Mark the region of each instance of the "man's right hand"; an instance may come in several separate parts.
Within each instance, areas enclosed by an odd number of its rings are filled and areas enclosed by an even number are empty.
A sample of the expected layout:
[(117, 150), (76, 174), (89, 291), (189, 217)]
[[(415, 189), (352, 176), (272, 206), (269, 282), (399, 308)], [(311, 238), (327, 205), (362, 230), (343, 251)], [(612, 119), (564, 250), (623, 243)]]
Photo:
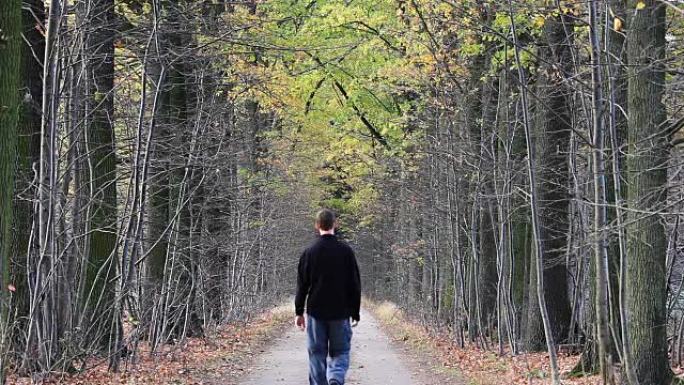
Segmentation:
[(306, 322), (304, 316), (296, 316), (295, 321), (295, 326), (299, 328), (300, 330), (304, 331), (306, 327)]

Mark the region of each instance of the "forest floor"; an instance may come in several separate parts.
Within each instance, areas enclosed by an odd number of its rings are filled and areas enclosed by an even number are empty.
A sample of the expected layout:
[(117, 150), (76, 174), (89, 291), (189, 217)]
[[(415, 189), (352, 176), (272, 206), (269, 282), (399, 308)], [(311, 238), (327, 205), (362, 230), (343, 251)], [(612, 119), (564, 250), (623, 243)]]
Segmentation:
[(208, 332), (206, 338), (189, 338), (182, 346), (174, 345), (167, 345), (163, 352), (152, 355), (147, 347), (140, 346), (135, 365), (129, 364), (118, 373), (112, 373), (107, 370), (107, 362), (93, 360), (87, 363), (88, 369), (73, 375), (54, 375), (44, 379), (9, 376), (7, 384), (26, 385), (33, 384), (50, 385), (54, 384), (75, 385), (233, 385), (244, 376), (244, 372), (258, 356), (264, 353), (266, 346), (284, 330), (292, 320), (292, 310), (290, 305), (275, 308), (256, 317), (251, 321), (225, 325), (214, 331)]
[[(204, 338), (190, 338), (182, 347), (169, 345), (164, 353), (153, 355), (141, 347), (135, 366), (130, 366), (120, 373), (109, 373), (105, 362), (77, 375), (56, 376), (46, 379), (10, 378), (9, 384), (121, 385), (156, 384), (181, 385), (301, 385), (307, 382), (306, 334), (292, 327), (292, 306), (284, 305), (263, 314), (249, 322), (224, 326)], [(461, 349), (455, 345), (453, 336), (435, 332), (411, 320), (395, 306), (389, 303), (377, 304), (367, 301), (359, 326), (354, 328), (352, 363), (348, 378), (347, 385), (431, 385), (436, 384), (473, 385), (539, 385), (549, 383), (549, 368), (547, 355), (543, 353), (499, 356), (495, 351), (481, 349), (471, 346)], [(578, 378), (564, 378), (563, 383), (567, 385), (592, 385), (601, 383), (597, 376)], [(560, 365), (563, 373), (568, 373), (578, 360), (578, 356), (560, 355)]]
[[(292, 326), (292, 310), (290, 305), (280, 307), (265, 313), (251, 322), (224, 326), (205, 338), (189, 338), (183, 346), (168, 346), (167, 351), (153, 356), (143, 347), (138, 353), (136, 365), (127, 367), (120, 373), (109, 373), (105, 362), (89, 362), (91, 368), (76, 375), (57, 375), (41, 379), (11, 377), (8, 383), (20, 385), (36, 384), (95, 385), (302, 385), (308, 382), (308, 364), (305, 333)], [(431, 385), (444, 384), (465, 385), (470, 383), (461, 380), (456, 371), (440, 368), (436, 358), (395, 340), (388, 335), (374, 315), (364, 309), (359, 326), (353, 329), (352, 362), (346, 385)]]

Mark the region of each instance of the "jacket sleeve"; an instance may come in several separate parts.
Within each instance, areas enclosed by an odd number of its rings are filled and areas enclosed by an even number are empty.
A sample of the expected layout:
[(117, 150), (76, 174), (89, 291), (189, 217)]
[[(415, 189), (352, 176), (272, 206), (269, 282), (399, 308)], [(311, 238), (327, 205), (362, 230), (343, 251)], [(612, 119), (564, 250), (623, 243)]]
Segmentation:
[(361, 289), (360, 275), (359, 270), (356, 258), (352, 250), (351, 252), (351, 267), (350, 272), (351, 276), (350, 295), (350, 302), (352, 314), (352, 319), (356, 321), (360, 320)]
[(300, 316), (304, 314), (306, 298), (309, 292), (310, 286), (310, 276), (308, 272), (307, 254), (305, 250), (300, 257), (298, 266), (297, 279), (297, 286), (295, 300), (295, 309), (296, 315)]

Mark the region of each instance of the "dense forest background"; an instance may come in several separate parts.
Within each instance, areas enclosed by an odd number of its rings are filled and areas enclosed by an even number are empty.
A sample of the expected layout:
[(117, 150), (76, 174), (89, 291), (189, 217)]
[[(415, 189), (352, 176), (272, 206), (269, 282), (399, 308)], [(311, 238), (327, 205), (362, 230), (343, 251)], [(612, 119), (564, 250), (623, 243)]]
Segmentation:
[(683, 168), (684, 84), (683, 62), (684, 4), (675, 0), (305, 0), (260, 1), (194, 0), (1, 0), (0, 7), (0, 369), (21, 375), (80, 370), (86, 357), (97, 357), (115, 371), (145, 343), (154, 351), (228, 322), (248, 318), (292, 294), (297, 257), (312, 235), (312, 213), (319, 207), (331, 207), (341, 215), (341, 233), (357, 250), (367, 297), (394, 301), (427, 325), (451, 331), (457, 345), (475, 344), (502, 354), (548, 351), (555, 383), (560, 382), (554, 358), (559, 348), (582, 351), (576, 372), (600, 372), (605, 383), (668, 384), (682, 362), (684, 265), (681, 220), (684, 210)]

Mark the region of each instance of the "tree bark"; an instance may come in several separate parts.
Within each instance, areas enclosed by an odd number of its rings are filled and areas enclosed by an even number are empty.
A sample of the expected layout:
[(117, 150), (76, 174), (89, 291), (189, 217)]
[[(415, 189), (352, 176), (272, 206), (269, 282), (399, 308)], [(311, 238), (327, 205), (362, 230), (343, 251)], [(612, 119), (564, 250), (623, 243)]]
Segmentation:
[[(468, 338), (473, 343), (481, 332), (479, 322), (480, 299), (479, 294), (478, 280), (480, 268), (479, 226), (480, 222), (479, 202), (474, 202), (470, 208), (470, 225), (471, 251), (468, 261)], [(480, 150), (481, 126), (479, 122), (482, 116), (482, 99), (483, 91), (480, 81), (486, 61), (483, 54), (479, 54), (474, 58), (470, 68), (471, 73), (469, 82), (468, 93), (465, 97), (465, 110), (464, 119), (470, 135), (470, 148), (473, 154), (479, 156)], [(478, 201), (479, 191), (479, 180), (471, 176), (466, 182), (466, 188), (473, 192), (474, 199)], [(472, 175), (478, 175), (478, 171), (474, 169)]]
[(91, 0), (82, 16), (87, 24), (85, 54), (87, 58), (85, 111), (86, 115), (86, 146), (88, 157), (88, 178), (90, 189), (90, 207), (88, 252), (85, 273), (85, 292), (83, 296), (84, 306), (87, 312), (89, 326), (96, 337), (95, 342), (102, 351), (111, 353), (116, 331), (111, 325), (114, 316), (115, 282), (111, 279), (116, 275), (117, 257), (117, 195), (116, 158), (114, 124), (114, 33), (115, 29), (112, 25), (114, 18), (114, 0)]
[(600, 372), (605, 384), (613, 383), (610, 366), (613, 360), (610, 339), (609, 314), (609, 258), (607, 245), (606, 229), (607, 221), (606, 200), (605, 139), (605, 135), (603, 115), (604, 105), (602, 82), (603, 82), (602, 74), (599, 35), (598, 31), (599, 27), (597, 5), (595, 0), (590, 0), (589, 7), (590, 33), (589, 31), (592, 64), (591, 68), (592, 92), (592, 134), (593, 138), (592, 169), (594, 176), (594, 218), (593, 229), (596, 238), (593, 243), (594, 249), (594, 262), (596, 271), (595, 282), (595, 301), (596, 323), (595, 333), (598, 344), (598, 355)]
[(25, 0), (22, 12), (23, 33), (25, 41), (22, 47), (22, 87), (21, 92), (23, 100), (19, 122), (19, 134), (17, 140), (17, 177), (15, 201), (15, 233), (14, 237), (12, 278), (17, 290), (16, 304), (19, 318), (28, 316), (29, 308), (29, 299), (26, 274), (29, 253), (35, 248), (35, 242), (31, 246), (31, 240), (36, 238), (31, 236), (31, 232), (34, 219), (33, 200), (36, 194), (34, 165), (39, 161), (41, 113), (41, 105), (43, 89), (42, 72), (42, 65), (45, 53), (45, 40), (39, 29), (45, 22), (45, 11), (43, 1), (37, 0)]
[(629, 321), (628, 326), (635, 371), (640, 384), (668, 384), (672, 377), (667, 355), (666, 326), (666, 271), (667, 233), (661, 217), (657, 214), (666, 204), (666, 193), (669, 135), (663, 130), (663, 124), (666, 120), (666, 111), (662, 100), (664, 91), (665, 74), (663, 60), (665, 56), (666, 6), (658, 0), (631, 0), (627, 3), (631, 14), (627, 35), (628, 75), (628, 129), (629, 155), (627, 163), (628, 196), (627, 247), (628, 252), (626, 292)]
[[(478, 289), (481, 321), (484, 327), (490, 327), (494, 320), (497, 301), (497, 283), (498, 279), (497, 262), (497, 243), (495, 230), (498, 225), (494, 207), (497, 203), (495, 196), (494, 167), (496, 156), (492, 144), (495, 128), (497, 109), (497, 80), (487, 77), (483, 82), (482, 101), (481, 105), (482, 113), (479, 141), (480, 173), (479, 227), (479, 254)], [(494, 330), (486, 330), (487, 334)]]
[(533, 140), (531, 123), (529, 115), (529, 103), (527, 95), (527, 83), (518, 44), (517, 30), (513, 10), (513, 0), (508, 0), (509, 16), (511, 23), (511, 30), (513, 37), (513, 43), (515, 47), (515, 62), (518, 68), (518, 78), (520, 85), (523, 121), (525, 132), (526, 145), (528, 153), (527, 162), (527, 168), (530, 191), (530, 202), (533, 236), (535, 247), (535, 264), (534, 269), (537, 276), (536, 289), (536, 296), (538, 301), (549, 358), (553, 385), (560, 385), (561, 383), (557, 357), (556, 344), (553, 332), (554, 331), (547, 305), (545, 285), (546, 279), (544, 271), (544, 257), (547, 250), (544, 233), (546, 230), (540, 222), (539, 197), (537, 181), (536, 150)]
[[(608, 123), (607, 127), (608, 137), (610, 141), (608, 154), (612, 160), (606, 164), (606, 172), (610, 175), (606, 180), (607, 224), (616, 221), (617, 231), (608, 234), (608, 251), (610, 302), (610, 318), (611, 326), (616, 333), (620, 333), (623, 328), (620, 315), (622, 307), (622, 286), (620, 282), (624, 275), (620, 272), (626, 250), (624, 246), (624, 215), (618, 207), (623, 206), (626, 192), (622, 167), (624, 160), (624, 147), (627, 136), (627, 97), (626, 58), (624, 27), (626, 15), (625, 0), (610, 0), (608, 13), (613, 15), (612, 20), (608, 19), (606, 24), (607, 80)], [(608, 347), (614, 361), (618, 361), (620, 356), (617, 338), (611, 333), (610, 343)], [(626, 334), (620, 337), (624, 345)]]
[[(4, 1), (0, 9), (0, 181), (0, 326), (0, 334), (5, 341), (8, 333), (6, 319), (9, 313), (10, 295), (9, 286), (10, 256), (12, 237), (13, 203), (15, 179), (16, 147), (18, 123), (21, 52), (22, 48), (21, 28), (22, 24), (21, 11), (21, 1), (16, 0)], [(7, 364), (4, 359), (0, 359), (0, 383), (4, 383)], [(4, 349), (0, 353), (4, 357), (8, 357)]]
[[(539, 216), (544, 251), (543, 255), (545, 290), (551, 326), (555, 341), (560, 342), (567, 340), (571, 316), (571, 308), (567, 290), (567, 268), (565, 258), (567, 244), (569, 195), (568, 190), (568, 152), (572, 127), (571, 119), (570, 94), (566, 79), (572, 61), (570, 52), (572, 28), (571, 18), (565, 15), (546, 17), (540, 56), (546, 58), (539, 71), (537, 83), (538, 98), (541, 102), (537, 103), (534, 142), (536, 156), (535, 160), (538, 168)], [(528, 339), (531, 349), (543, 347), (544, 338), (541, 327), (535, 326), (540, 324), (538, 312), (533, 311), (528, 320)], [(533, 289), (537, 285), (531, 284), (529, 288)]]

